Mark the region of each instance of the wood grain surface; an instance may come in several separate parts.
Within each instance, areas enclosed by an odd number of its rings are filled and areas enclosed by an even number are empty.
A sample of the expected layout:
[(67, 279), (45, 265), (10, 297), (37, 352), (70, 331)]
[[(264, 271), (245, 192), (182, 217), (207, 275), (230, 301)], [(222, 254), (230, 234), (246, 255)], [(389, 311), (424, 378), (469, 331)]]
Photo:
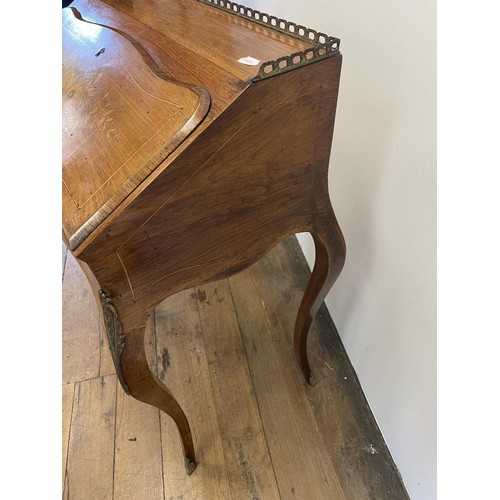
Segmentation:
[[(308, 386), (294, 362), (292, 341), (294, 317), (310, 277), (310, 272), (296, 240), (293, 236), (278, 245), (256, 264), (232, 279), (186, 290), (162, 302), (155, 315), (156, 343), (155, 356), (161, 378), (176, 387), (198, 384), (199, 392), (180, 391), (188, 416), (196, 421), (193, 430), (199, 450), (199, 466), (191, 476), (186, 476), (182, 463), (178, 434), (173, 422), (155, 408), (142, 404), (127, 396), (118, 388), (116, 398), (102, 382), (114, 384), (113, 375), (85, 380), (77, 358), (63, 358), (65, 378), (76, 381), (63, 386), (63, 472), (65, 479), (65, 498), (86, 498), (156, 500), (182, 497), (186, 500), (223, 498), (272, 500), (281, 498), (373, 500), (398, 500), (409, 499), (326, 308), (321, 308), (311, 328), (309, 351), (318, 381), (314, 387)], [(64, 295), (86, 284), (82, 271), (64, 275)], [(306, 457), (315, 465), (321, 456), (330, 485), (310, 465), (296, 472)], [(77, 337), (82, 331), (79, 324), (64, 319), (64, 336)], [(103, 352), (94, 351), (95, 362), (110, 354), (105, 344)], [(68, 302), (66, 318), (79, 309), (75, 302)], [(89, 300), (87, 314), (96, 314), (97, 305)], [(70, 444), (67, 466), (64, 450), (66, 441)], [(107, 466), (115, 453), (114, 469)], [(75, 259), (69, 254), (67, 266)]]
[(186, 476), (183, 463), (179, 456), (180, 447), (172, 421), (166, 415), (162, 415), (162, 438), (164, 453), (164, 471), (170, 485), (166, 490), (167, 498), (175, 492), (175, 496), (183, 496), (187, 498), (230, 498), (230, 488), (222, 442), (219, 430), (213, 395), (211, 388), (199, 316), (197, 309), (187, 308), (181, 313), (166, 311), (160, 305), (155, 312), (158, 355), (158, 374), (161, 380), (177, 395), (177, 399), (186, 413), (192, 427), (194, 444), (197, 452), (197, 469), (191, 477), (193, 481), (184, 481)]
[(82, 381), (75, 384), (75, 389), (67, 461), (65, 490), (67, 499), (112, 498), (114, 481), (114, 460), (116, 400), (116, 375), (105, 376)]
[[(225, 277), (253, 263), (283, 238), (296, 232), (314, 230), (315, 226), (335, 224), (326, 183), (341, 60), (338, 56), (251, 86), (207, 131), (198, 138), (147, 186), (126, 206), (112, 214), (105, 232), (95, 231), (85, 244), (75, 251), (75, 255), (89, 265), (99, 282), (105, 285), (115, 299), (125, 331), (144, 324), (144, 318), (167, 294)], [(290, 123), (289, 116), (295, 116), (296, 120)], [(317, 136), (315, 130), (321, 130), (323, 135)]]
[[(71, 242), (85, 236), (115, 208), (181, 143), (206, 115), (210, 100), (208, 92), (204, 89), (183, 85), (171, 80), (144, 49), (129, 35), (115, 28), (84, 21), (74, 7), (63, 11), (63, 216), (63, 228)], [(86, 227), (93, 216), (96, 221), (91, 227)]]
[[(282, 498), (307, 498), (311, 483), (315, 485), (314, 495), (318, 498), (336, 498), (340, 499), (345, 497), (336, 472), (332, 464), (327, 451), (322, 445), (324, 439), (315, 424), (312, 411), (307, 401), (304, 384), (294, 362), (293, 353), (282, 336), (278, 316), (271, 314), (265, 280), (256, 265), (245, 272), (238, 274), (228, 279), (235, 307), (238, 312), (241, 335), (244, 343), (251, 374), (257, 395), (262, 420), (267, 430), (267, 443), (277, 471), (287, 470), (287, 474), (275, 473)], [(277, 412), (277, 408), (288, 409)], [(307, 434), (307, 442), (303, 437)]]
[(194, 51), (199, 56), (188, 66), (218, 67), (225, 76), (221, 82), (224, 86), (231, 77), (242, 83), (248, 83), (257, 73), (259, 66), (250, 66), (237, 62), (240, 58), (250, 56), (262, 62), (275, 59), (310, 47), (314, 44), (284, 34), (206, 5), (194, 0), (152, 0), (145, 2), (138, 0), (104, 0), (105, 3), (138, 20), (168, 38), (168, 43), (182, 48), (189, 53), (189, 59)]
[(310, 43), (290, 37), (191, 0), (184, 1), (164, 0), (157, 2), (101, 2), (97, 0), (77, 0), (63, 12), (63, 231), (71, 247), (75, 249), (179, 146), (207, 115), (207, 123), (199, 130), (198, 135), (247, 88), (256, 73), (256, 67), (241, 64), (238, 60), (249, 55), (262, 62), (310, 47)]
[[(212, 331), (212, 335), (204, 335), (203, 339), (219, 426), (231, 488), (232, 498), (279, 498), (279, 492), (263, 426), (243, 343), (239, 331), (238, 320), (227, 280), (222, 280), (202, 287), (198, 287), (193, 295), (197, 301), (202, 331)], [(237, 413), (233, 408), (240, 408)]]
[(159, 438), (160, 432), (160, 420), (158, 410), (150, 406), (143, 405), (136, 400), (127, 396), (123, 391), (117, 390), (114, 471), (114, 498), (121, 499), (135, 499), (139, 490), (144, 498), (161, 498), (163, 494), (163, 482), (162, 444)]
[[(253, 49), (257, 58), (271, 58), (311, 44), (194, 1), (118, 2), (112, 6), (95, 0), (78, 0), (65, 14), (64, 100), (65, 138), (64, 184), (68, 196), (63, 203), (63, 225), (68, 243), (88, 279), (103, 320), (117, 378), (124, 390), (140, 401), (152, 405), (171, 417), (179, 430), (188, 475), (196, 466), (195, 449), (206, 449), (205, 437), (192, 430), (203, 418), (190, 397), (207, 383), (201, 378), (194, 384), (185, 383), (179, 370), (177, 379), (166, 376), (164, 365), (151, 363), (147, 342), (151, 324), (159, 318), (154, 309), (168, 297), (183, 290), (228, 278), (252, 265), (281, 240), (297, 232), (310, 231), (316, 244), (316, 264), (298, 312), (293, 342), (294, 355), (307, 382), (315, 383), (307, 353), (307, 335), (315, 314), (343, 267), (346, 247), (329, 198), (327, 178), (342, 60), (339, 53), (250, 85), (248, 69), (236, 59), (239, 50)], [(296, 474), (304, 466), (316, 478), (324, 494), (341, 495), (341, 485), (327, 458), (308, 456), (300, 445), (300, 436), (314, 420), (295, 426), (289, 415), (277, 416), (269, 409), (270, 397), (264, 397), (261, 412), (274, 428), (272, 435), (289, 432), (298, 444)], [(248, 357), (255, 384), (268, 368), (258, 356)], [(188, 342), (188, 328), (179, 324), (181, 335), (167, 338), (181, 350)], [(115, 146), (111, 127), (123, 123), (122, 149)], [(290, 450), (278, 441), (267, 441), (276, 456), (287, 456)], [(295, 410), (302, 411), (304, 394), (297, 385), (295, 389)], [(261, 474), (252, 484), (273, 484), (270, 478)], [(102, 354), (103, 331), (92, 345)], [(100, 360), (92, 372), (111, 372)], [(281, 483), (281, 489), (297, 490), (303, 487)], [(214, 113), (208, 113), (208, 95), (213, 98)], [(184, 60), (177, 57), (179, 46), (187, 50)], [(246, 351), (247, 347), (246, 324), (241, 326)], [(221, 80), (213, 79), (218, 70), (226, 76)], [(103, 115), (94, 123), (94, 108)], [(243, 388), (248, 376), (240, 372)], [(211, 457), (217, 464), (222, 452)], [(275, 476), (278, 488), (283, 478)], [(156, 345), (160, 329), (156, 323)], [(196, 328), (196, 317), (189, 324)], [(314, 438), (319, 447), (320, 435)]]

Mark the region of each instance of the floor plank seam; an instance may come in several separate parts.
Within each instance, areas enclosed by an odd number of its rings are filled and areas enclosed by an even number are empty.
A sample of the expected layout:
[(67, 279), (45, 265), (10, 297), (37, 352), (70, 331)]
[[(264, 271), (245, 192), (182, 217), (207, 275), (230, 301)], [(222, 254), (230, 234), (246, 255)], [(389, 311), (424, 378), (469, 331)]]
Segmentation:
[(115, 496), (115, 474), (116, 452), (116, 445), (117, 423), (117, 418), (118, 388), (118, 384), (115, 379), (115, 402), (114, 423), (113, 446), (113, 455), (112, 478), (112, 494), (111, 498), (114, 500)]
[[(245, 343), (242, 338), (241, 341), (242, 345), (245, 355), (245, 360), (255, 398), (257, 409), (259, 413), (260, 423), (261, 421), (262, 430), (266, 447), (271, 464), (274, 478), (278, 492), (280, 500), (283, 498), (281, 493), (279, 484), (276, 473), (274, 464), (270, 450), (268, 442), (267, 434), (265, 428), (263, 424), (263, 420), (261, 410), (257, 396), (256, 388), (254, 382), (250, 368), (248, 364), (248, 354), (246, 348)], [(229, 290), (233, 304), (236, 319), (238, 326), (238, 332), (241, 338), (241, 328), (239, 315), (235, 305), (232, 288), (230, 281), (226, 280), (227, 281)]]
[(63, 500), (69, 500), (70, 497), (69, 492), (69, 475), (67, 469), (65, 473), (65, 478), (63, 494)]
[(75, 384), (78, 383), (83, 382), (87, 382), (105, 377), (111, 376), (112, 375), (116, 375), (116, 371), (112, 373), (107, 373), (103, 375), (98, 375), (93, 377), (85, 378), (80, 379), (70, 380), (67, 382), (63, 382), (62, 386), (63, 385)]
[[(356, 372), (351, 362), (334, 321), (324, 301), (318, 311), (310, 327), (309, 339), (315, 335), (318, 340), (323, 338), (323, 347), (332, 357), (332, 364), (345, 369), (345, 379), (349, 378), (351, 386), (351, 392), (355, 397), (349, 398), (349, 406), (353, 414), (357, 414), (363, 423), (363, 438), (375, 444), (378, 450), (377, 455), (381, 456), (386, 464), (387, 471), (399, 478), (399, 484), (390, 486), (398, 491), (398, 500), (403, 497), (409, 500), (409, 497), (397, 467), (389, 450), (361, 385)], [(290, 259), (301, 265), (301, 274), (295, 273), (301, 281), (300, 287), (302, 291), (306, 288), (311, 272), (296, 236), (284, 242), (283, 249)], [(309, 402), (316, 426), (319, 430), (320, 423), (316, 416), (315, 411), (310, 401)], [(309, 399), (308, 393), (312, 388), (306, 387), (306, 395)], [(264, 263), (261, 268), (264, 273), (267, 273)], [(334, 338), (338, 346), (332, 344)], [(325, 362), (326, 366), (331, 370), (333, 369)], [(289, 269), (284, 274), (289, 274)], [(330, 454), (330, 460), (334, 460)], [(386, 498), (395, 498), (391, 496)]]
[[(300, 381), (304, 383), (298, 384), (302, 387), (306, 387), (308, 385), (305, 381), (302, 373), (296, 360), (293, 341), (293, 335), (291, 343), (286, 336), (286, 330), (282, 323), (281, 319), (279, 314), (276, 314), (277, 324), (278, 322), (281, 340), (285, 345), (292, 358), (292, 363), (291, 365), (295, 375), (295, 379)], [(258, 262), (258, 266), (263, 276), (267, 276), (265, 270), (261, 264), (262, 263), (262, 259)], [(268, 297), (272, 297), (272, 293), (270, 289), (266, 280), (264, 280), (264, 285), (266, 288)], [(298, 309), (293, 312), (293, 317), (297, 317)], [(276, 304), (273, 304), (273, 307), (276, 307)], [(312, 333), (312, 330), (309, 331)]]
[[(162, 431), (161, 418), (161, 412), (158, 408), (159, 433), (160, 447), (161, 472), (162, 484), (162, 496), (163, 500), (166, 500), (166, 489), (164, 473), (164, 466), (163, 443)], [(157, 353), (156, 349), (154, 353)], [(156, 333), (155, 336), (156, 338)]]
[[(206, 355), (206, 348), (204, 334), (201, 335), (202, 341), (203, 349), (205, 353), (205, 362), (207, 366), (207, 372), (209, 376), (210, 387), (212, 392), (212, 397), (214, 393), (214, 390), (212, 381), (212, 377), (210, 375), (210, 369)], [(233, 500), (233, 496), (231, 484), (229, 477), (226, 455), (222, 447), (222, 454), (224, 458), (225, 469), (226, 475), (228, 481), (229, 489), (229, 493), (231, 500)], [(203, 327), (200, 312), (199, 305), (199, 301), (196, 297), (195, 301), (196, 303), (196, 309), (198, 320), (202, 332), (203, 334)], [(217, 427), (220, 439), (222, 445), (222, 435), (220, 429), (220, 424), (219, 419), (216, 414)], [(196, 290), (197, 289), (193, 288), (193, 293), (196, 294)], [(216, 399), (213, 397), (214, 403)]]
[(66, 268), (68, 260), (68, 251), (67, 248), (64, 257), (64, 261), (62, 265), (62, 282), (64, 282)]
[[(69, 421), (68, 440), (66, 452), (65, 463), (65, 477), (64, 486), (66, 486), (66, 480), (68, 480), (68, 489), (69, 487), (69, 482), (67, 466), (68, 466), (69, 449), (70, 445), (71, 437), (72, 426), (73, 414), (75, 400), (76, 384), (74, 384), (73, 387), (73, 395), (72, 400), (71, 411)], [(68, 499), (69, 497), (69, 492), (67, 497)]]

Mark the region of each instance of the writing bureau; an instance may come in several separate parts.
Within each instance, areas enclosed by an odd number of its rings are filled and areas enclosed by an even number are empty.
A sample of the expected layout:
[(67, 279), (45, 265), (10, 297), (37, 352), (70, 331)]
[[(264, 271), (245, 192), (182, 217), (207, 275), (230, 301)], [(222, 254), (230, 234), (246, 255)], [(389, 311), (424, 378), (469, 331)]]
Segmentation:
[(130, 0), (77, 0), (63, 11), (63, 238), (90, 281), (100, 309), (118, 378), (125, 392), (168, 413), (180, 431), (188, 474), (195, 470), (195, 451), (187, 417), (171, 393), (149, 369), (144, 350), (144, 335), (148, 318), (160, 302), (183, 289), (225, 278), (253, 264), (281, 240), (296, 232), (311, 232), (316, 250), (315, 265), (295, 322), (294, 348), (298, 364), (309, 383), (314, 384), (306, 349), (307, 335), (312, 319), (340, 272), (345, 259), (345, 243), (329, 200), (327, 176), (341, 66), (338, 39), (224, 0), (157, 0), (146, 2)]

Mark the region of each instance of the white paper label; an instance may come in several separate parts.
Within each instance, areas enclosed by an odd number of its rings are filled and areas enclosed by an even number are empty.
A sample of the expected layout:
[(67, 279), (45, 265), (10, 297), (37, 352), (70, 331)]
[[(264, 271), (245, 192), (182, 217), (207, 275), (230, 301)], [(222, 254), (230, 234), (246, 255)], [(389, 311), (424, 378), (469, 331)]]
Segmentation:
[(248, 56), (241, 58), (237, 61), (239, 62), (246, 65), (250, 65), (254, 66), (259, 64), (260, 62), (260, 61), (252, 57)]

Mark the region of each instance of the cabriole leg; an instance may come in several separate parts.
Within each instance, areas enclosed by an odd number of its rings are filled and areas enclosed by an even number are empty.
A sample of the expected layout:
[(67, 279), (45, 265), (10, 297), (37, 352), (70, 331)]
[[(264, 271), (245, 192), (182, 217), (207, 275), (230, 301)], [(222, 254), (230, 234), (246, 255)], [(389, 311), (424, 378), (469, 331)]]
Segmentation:
[(185, 414), (175, 398), (158, 378), (150, 371), (147, 361), (144, 344), (145, 326), (125, 334), (123, 351), (121, 355), (120, 364), (123, 381), (129, 394), (138, 400), (158, 408), (170, 416), (176, 424), (179, 431), (184, 451), (187, 475), (190, 475), (195, 469), (196, 465), (193, 441), (189, 424)]
[(344, 239), (338, 224), (334, 218), (334, 224), (316, 227), (311, 232), (315, 246), (315, 263), (310, 279), (300, 306), (295, 326), (294, 337), (294, 348), (297, 361), (306, 379), (311, 386), (317, 382), (312, 374), (307, 355), (307, 337), (312, 322), (318, 310), (340, 273), (344, 264), (346, 252)]

